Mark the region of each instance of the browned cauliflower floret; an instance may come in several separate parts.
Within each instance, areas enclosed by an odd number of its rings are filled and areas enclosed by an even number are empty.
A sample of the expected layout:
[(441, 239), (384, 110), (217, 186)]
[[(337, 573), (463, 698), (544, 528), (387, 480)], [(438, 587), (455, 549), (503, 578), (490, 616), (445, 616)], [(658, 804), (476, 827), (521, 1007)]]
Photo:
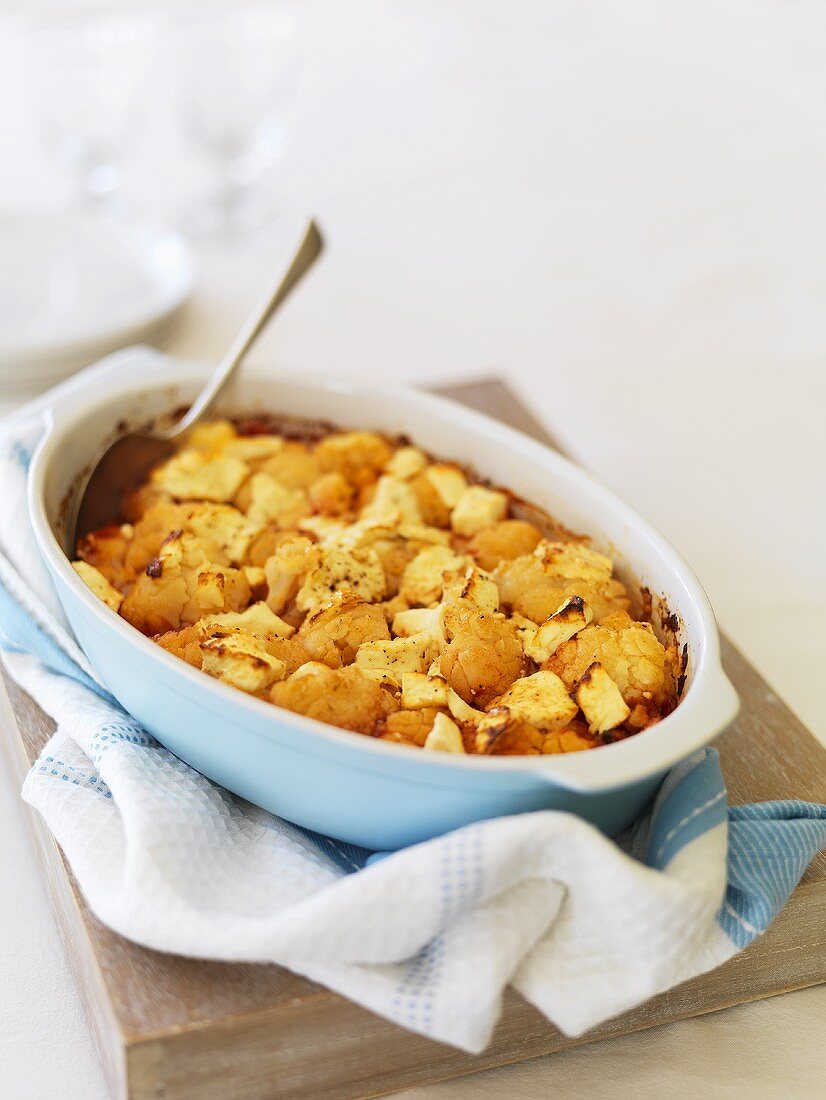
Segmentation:
[(332, 668), (352, 664), (359, 646), (364, 642), (389, 639), (390, 635), (386, 620), (381, 606), (370, 604), (354, 593), (346, 592), (336, 594), (316, 611), (309, 614), (299, 629), (298, 637), (306, 652), (309, 660), (321, 662)]
[(547, 564), (536, 552), (507, 561), (500, 561), (493, 574), (499, 588), (502, 603), (538, 624), (544, 623), (570, 596), (579, 596), (590, 606), (596, 622), (617, 610), (628, 610), (630, 603), (626, 590), (619, 581), (602, 575), (578, 579), (555, 571), (552, 565)]
[(593, 662), (599, 662), (618, 688), (628, 707), (652, 705), (661, 712), (669, 712), (676, 700), (676, 686), (669, 656), (649, 624), (633, 621), (626, 612), (620, 611), (605, 617), (600, 624), (588, 626), (560, 647), (543, 666), (557, 673), (571, 691)]
[(311, 662), (303, 665), (286, 680), (275, 684), (270, 693), (270, 702), (325, 723), (365, 734), (374, 734), (383, 718), (398, 707), (393, 695), (354, 666), (349, 666), (333, 670), (323, 663)]
[(165, 543), (158, 558), (154, 559), (138, 579), (121, 607), (121, 614), (138, 629), (151, 636), (180, 628), (212, 613), (241, 610), (249, 602), (250, 594), (249, 584), (243, 572), (226, 564), (226, 557), (216, 552), (215, 544), (188, 534), (177, 534)]
[(147, 507), (142, 516), (134, 525), (134, 535), (129, 546), (126, 560), (136, 574), (144, 571), (146, 567), (159, 553), (163, 542), (174, 530), (183, 531), (184, 506), (169, 499), (159, 501)]
[(509, 560), (531, 553), (541, 540), (542, 534), (537, 527), (526, 521), (514, 519), (507, 519), (479, 531), (470, 541), (468, 549), (482, 568), (489, 571), (493, 570), (500, 561)]
[(376, 539), (371, 545), (380, 559), (384, 569), (386, 586), (384, 591), (388, 597), (398, 594), (402, 578), (407, 567), (416, 556), (419, 548), (418, 544), (399, 538)]
[(80, 540), (77, 547), (77, 555), (80, 559), (96, 569), (117, 589), (126, 593), (136, 577), (136, 571), (130, 560), (130, 551), (135, 531), (128, 525), (118, 526), (112, 525), (89, 534)]
[(333, 517), (344, 516), (352, 506), (354, 495), (354, 488), (339, 471), (333, 471), (323, 475), (310, 486), (308, 494), (310, 502), (315, 509), (323, 515)]
[(392, 455), (392, 448), (388, 442), (376, 433), (365, 431), (337, 432), (320, 441), (316, 448), (315, 455), (323, 472), (335, 471), (341, 473), (353, 486), (362, 487), (374, 482)]
[(238, 564), (245, 560), (252, 540), (257, 530), (237, 508), (226, 504), (196, 501), (177, 504), (173, 502), (160, 502), (149, 508), (134, 529), (134, 537), (130, 546), (127, 560), (136, 572), (141, 572), (158, 553), (164, 540), (175, 531), (185, 532), (214, 543), (226, 557), (228, 562)]
[(440, 658), (440, 672), (459, 696), (466, 702), (478, 706), (484, 706), (506, 691), (514, 681), (525, 673), (526, 665), (522, 645), (515, 626), (501, 614), (476, 610), (465, 605), (456, 605), (446, 609), (442, 620), (447, 641)]
[(259, 530), (253, 538), (250, 544), (247, 556), (247, 563), (254, 566), (264, 566), (268, 558), (272, 556), (280, 545), (290, 539), (295, 537), (295, 532), (279, 530), (273, 525), (267, 525)]
[(206, 500), (216, 502), (231, 502), (249, 475), (249, 467), (239, 459), (217, 452), (208, 452), (192, 447), (186, 447), (177, 451), (167, 460), (153, 470), (150, 476), (150, 485), (180, 500)]
[(289, 602), (294, 598), (307, 575), (319, 565), (321, 558), (319, 549), (308, 537), (300, 535), (286, 535), (278, 543), (273, 554), (264, 563), (265, 574), (268, 590), (266, 601), (275, 614), (280, 614)]
[(259, 469), (271, 476), (287, 489), (306, 489), (321, 476), (322, 471), (316, 456), (307, 444), (297, 441), (287, 441), (279, 451), (260, 465)]
[(293, 529), (300, 519), (310, 515), (312, 510), (305, 489), (286, 487), (270, 474), (260, 471), (253, 474), (240, 490), (235, 499), (236, 506), (246, 513), (248, 520), (259, 528), (265, 525), (273, 526), (279, 529)]
[(600, 747), (604, 743), (600, 737), (590, 732), (586, 723), (577, 718), (569, 725), (561, 730), (546, 732), (541, 750), (542, 754), (553, 754), (579, 751)]
[(154, 639), (161, 647), (198, 669), (202, 668), (203, 656), (200, 646), (206, 632), (205, 624), (197, 623), (175, 631), (169, 631), (159, 636)]
[(275, 637), (268, 638), (269, 649), (272, 654), (285, 664), (285, 676), (291, 676), (297, 669), (312, 659), (304, 647), (301, 639), (295, 635), (289, 638)]
[(431, 730), (437, 715), (444, 712), (435, 707), (428, 707), (414, 710), (399, 710), (388, 715), (381, 725), (379, 734), (383, 739), (390, 740), (422, 746)]

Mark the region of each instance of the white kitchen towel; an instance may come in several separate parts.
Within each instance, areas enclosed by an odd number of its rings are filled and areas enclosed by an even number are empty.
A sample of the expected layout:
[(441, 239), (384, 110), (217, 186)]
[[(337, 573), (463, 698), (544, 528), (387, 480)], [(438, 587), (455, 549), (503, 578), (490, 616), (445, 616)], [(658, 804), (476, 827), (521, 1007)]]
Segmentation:
[(547, 811), (483, 822), (391, 855), (379, 856), (303, 830), (240, 800), (193, 771), (156, 742), (108, 695), (74, 641), (37, 552), (26, 513), (26, 469), (42, 429), (45, 405), (76, 385), (100, 384), (110, 370), (132, 369), (148, 352), (136, 350), (97, 366), (0, 425), (0, 645), (8, 671), (56, 721), (58, 728), (28, 776), (22, 794), (43, 816), (62, 847), (91, 908), (102, 921), (121, 934), (154, 949), (205, 958), (278, 963), (324, 984), (400, 1025), (470, 1051), (483, 1050), (498, 1019), (504, 987), (512, 985), (571, 1036), (719, 964), (747, 945), (771, 923), (817, 850), (826, 843), (826, 807), (793, 801), (729, 808), (715, 751), (703, 751), (669, 773), (651, 810), (615, 842), (570, 814)]

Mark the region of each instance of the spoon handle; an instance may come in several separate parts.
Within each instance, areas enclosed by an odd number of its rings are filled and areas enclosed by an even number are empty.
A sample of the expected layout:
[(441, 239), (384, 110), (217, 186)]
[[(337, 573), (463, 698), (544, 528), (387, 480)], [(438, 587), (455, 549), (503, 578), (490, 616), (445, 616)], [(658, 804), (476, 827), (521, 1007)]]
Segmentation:
[(242, 329), (203, 389), (184, 416), (161, 436), (167, 439), (175, 439), (208, 413), (249, 349), (254, 343), (272, 316), (313, 265), (323, 250), (324, 242), (322, 235), (314, 220), (309, 220), (301, 241), (286, 271), (268, 291), (259, 305), (251, 314)]

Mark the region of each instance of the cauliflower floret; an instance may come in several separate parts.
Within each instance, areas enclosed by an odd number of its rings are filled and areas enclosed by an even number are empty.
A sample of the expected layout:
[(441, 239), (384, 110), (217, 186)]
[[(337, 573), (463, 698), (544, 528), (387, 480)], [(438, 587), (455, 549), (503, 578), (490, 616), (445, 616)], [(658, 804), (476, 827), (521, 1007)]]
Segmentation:
[(439, 546), (432, 546), (420, 551), (404, 571), (399, 589), (399, 594), (411, 604), (427, 605), (440, 599), (443, 591), (445, 572), (462, 570), (468, 560), (447, 547)]
[(591, 622), (593, 618), (593, 614), (589, 606), (578, 596), (572, 596), (564, 604), (524, 641), (526, 654), (539, 664), (547, 660), (558, 648)]
[(624, 701), (618, 687), (599, 663), (595, 662), (588, 668), (580, 679), (576, 691), (576, 699), (588, 723), (590, 732), (602, 734), (618, 726), (630, 716), (630, 709)]
[(323, 475), (310, 486), (309, 493), (309, 500), (313, 507), (324, 516), (337, 517), (345, 515), (350, 509), (353, 503), (354, 489), (340, 472), (334, 471)]
[(414, 477), (423, 470), (427, 463), (426, 455), (419, 448), (412, 446), (405, 446), (397, 449), (384, 467), (385, 472), (396, 478), (408, 480)]
[(382, 609), (377, 605), (367, 603), (359, 596), (352, 592), (337, 593), (318, 609), (307, 616), (298, 632), (298, 638), (308, 656), (308, 660), (321, 662), (333, 668), (351, 664), (356, 658), (357, 652), (362, 643), (389, 640), (390, 635)]
[(387, 597), (394, 596), (399, 593), (402, 578), (407, 568), (417, 555), (418, 551), (418, 546), (401, 538), (394, 537), (377, 539), (372, 543), (372, 547), (378, 555), (384, 569), (386, 582), (385, 589)]
[(440, 659), (440, 672), (464, 702), (485, 705), (508, 688), (525, 670), (525, 661), (521, 643), (515, 627), (502, 615), (478, 610), (466, 605), (455, 605), (444, 610), (444, 630), (448, 640)]
[(383, 718), (397, 708), (393, 696), (354, 665), (334, 670), (321, 663), (311, 662), (303, 665), (286, 680), (275, 684), (270, 693), (270, 700), (274, 704), (326, 723), (364, 734), (374, 734)]
[(176, 631), (169, 631), (160, 635), (154, 639), (156, 643), (166, 650), (194, 667), (201, 669), (203, 658), (200, 646), (207, 632), (207, 628), (203, 622), (199, 622)]
[(308, 537), (297, 535), (287, 535), (277, 543), (274, 553), (263, 563), (268, 590), (266, 601), (269, 606), (276, 614), (280, 614), (290, 601), (294, 598), (307, 575), (317, 568), (321, 561), (321, 551)]
[(492, 571), (500, 561), (509, 560), (531, 553), (542, 539), (542, 535), (539, 529), (531, 523), (516, 519), (507, 519), (485, 528), (476, 533), (470, 541), (468, 549), (483, 569)]
[[(135, 579), (136, 572), (130, 553), (134, 540), (134, 529), (129, 525), (111, 525), (86, 535), (79, 542), (77, 548), (78, 557), (102, 575), (108, 583), (121, 592), (126, 592)], [(147, 559), (147, 563), (156, 552), (163, 536), (157, 539), (153, 553)], [(137, 568), (145, 568), (145, 562)]]
[(191, 624), (208, 614), (239, 610), (248, 604), (250, 593), (249, 585), (242, 571), (228, 566), (224, 555), (217, 551), (215, 544), (192, 535), (176, 533), (166, 541), (159, 556), (148, 565), (146, 572), (139, 577), (121, 606), (121, 614), (138, 629), (151, 636)]
[[(127, 562), (136, 571), (142, 571), (151, 560), (158, 555), (162, 544), (166, 538), (176, 531), (183, 532), (184, 528), (186, 505), (174, 502), (169, 497), (150, 504), (134, 525), (134, 535), (127, 553)], [(189, 508), (196, 508), (198, 504), (192, 504)]]
[(311, 610), (325, 603), (332, 594), (346, 589), (359, 595), (369, 602), (382, 600), (385, 589), (385, 576), (381, 561), (375, 551), (368, 547), (349, 551), (334, 549), (323, 551), (321, 562), (308, 574), (296, 596), (296, 605), (301, 610)]
[(676, 686), (669, 656), (648, 623), (633, 621), (625, 611), (619, 611), (607, 617), (598, 625), (589, 625), (557, 650), (544, 666), (557, 673), (569, 689), (573, 688), (593, 663), (598, 662), (617, 685), (628, 707), (652, 705), (661, 712), (668, 712), (676, 702)]
[(179, 451), (152, 472), (150, 480), (151, 486), (180, 500), (205, 500), (219, 503), (232, 501), (250, 473), (249, 466), (239, 459), (218, 454), (217, 455), (190, 447)]
[(234, 425), (227, 419), (215, 419), (197, 425), (189, 431), (187, 438), (187, 447), (213, 454), (225, 449), (227, 445), (237, 438), (237, 432)]
[(269, 651), (285, 664), (285, 678), (290, 676), (311, 659), (297, 635), (288, 638), (280, 637), (269, 637), (267, 640)]
[(199, 502), (200, 503), (178, 506), (178, 522), (167, 530), (166, 535), (176, 527), (204, 539), (210, 540), (216, 543), (226, 555), (231, 563), (240, 563), (245, 560), (252, 541), (260, 526), (249, 520), (236, 508), (230, 505)]
[(422, 747), (440, 711), (435, 706), (416, 710), (398, 710), (388, 715), (381, 724), (379, 732), (380, 739), (401, 743), (411, 744)]
[(296, 527), (303, 533), (309, 534), (315, 538), (322, 547), (326, 548), (335, 544), (338, 537), (347, 532), (347, 524), (340, 519), (322, 515), (310, 515), (298, 520)]
[(316, 448), (315, 454), (323, 472), (338, 471), (356, 487), (363, 487), (373, 482), (392, 456), (392, 449), (389, 443), (376, 433), (365, 431), (334, 433), (319, 442)]
[(506, 517), (508, 506), (508, 498), (504, 493), (477, 485), (473, 485), (466, 489), (452, 509), (450, 521), (452, 529), (458, 534), (470, 537), (476, 535), (479, 531), (496, 523)]
[(424, 672), (428, 667), (435, 651), (433, 639), (429, 635), (421, 634), (403, 638), (365, 642), (359, 647), (355, 660), (358, 667), (367, 675), (380, 681), (389, 683), (397, 687), (401, 686), (403, 674), (407, 672)]
[(362, 518), (375, 518), (379, 520), (390, 520), (392, 516), (397, 523), (401, 520), (416, 524), (422, 523), (422, 515), (416, 494), (408, 482), (383, 473), (378, 479), (372, 499), (361, 511)]
[(227, 612), (206, 617), (204, 621), (208, 627), (239, 629), (255, 635), (288, 637), (294, 633), (294, 628), (276, 615), (265, 602), (260, 601), (252, 604), (241, 612)]
[(315, 455), (305, 443), (297, 441), (285, 441), (284, 445), (272, 456), (261, 463), (259, 470), (273, 477), (279, 484), (288, 489), (306, 489), (322, 475), (322, 469)]
[(251, 523), (239, 510), (231, 505), (203, 501), (179, 503), (160, 501), (147, 509), (134, 528), (134, 536), (128, 548), (126, 562), (136, 573), (142, 571), (159, 552), (163, 541), (175, 532), (192, 534), (215, 545), (230, 563), (236, 564), (245, 560), (257, 531), (256, 525)]
[(114, 611), (118, 612), (124, 597), (99, 570), (84, 561), (74, 561), (72, 564), (75, 571), (91, 591), (101, 600)]
[(545, 733), (541, 753), (546, 754), (554, 754), (577, 751), (599, 747), (604, 743), (598, 736), (589, 732), (587, 725), (579, 719), (575, 719), (570, 725), (560, 730)]
[(457, 753), (465, 753), (461, 732), (456, 724), (445, 714), (439, 713), (436, 717), (432, 728), (428, 734), (423, 746), (424, 750)]
[(211, 630), (200, 644), (203, 671), (246, 692), (254, 694), (260, 693), (285, 674), (286, 664), (270, 653), (265, 640), (243, 630), (218, 630)]
[(468, 603), (485, 611), (496, 612), (499, 607), (499, 589), (490, 574), (472, 565), (462, 573), (446, 573), (443, 597), (444, 604)]
[(277, 454), (283, 449), (285, 442), (281, 436), (270, 434), (259, 434), (247, 436), (239, 436), (229, 441), (223, 449), (224, 454), (244, 461), (253, 469), (257, 469), (266, 460)]
[(256, 473), (249, 479), (249, 502), (246, 508), (248, 519), (259, 526), (271, 523), (282, 529), (294, 527), (299, 520), (310, 514), (312, 510), (307, 495), (303, 489), (287, 489), (267, 473)]
[(517, 680), (505, 693), (495, 700), (493, 707), (500, 711), (505, 710), (514, 717), (522, 720), (542, 730), (552, 730), (561, 728), (568, 724), (577, 714), (577, 704), (572, 700), (564, 683), (555, 673), (544, 670)]
[(502, 603), (538, 624), (544, 623), (569, 597), (579, 596), (590, 606), (596, 621), (618, 610), (627, 610), (631, 604), (623, 584), (614, 579), (600, 580), (575, 580), (548, 571), (542, 560), (535, 553), (500, 562), (492, 574), (499, 588)]

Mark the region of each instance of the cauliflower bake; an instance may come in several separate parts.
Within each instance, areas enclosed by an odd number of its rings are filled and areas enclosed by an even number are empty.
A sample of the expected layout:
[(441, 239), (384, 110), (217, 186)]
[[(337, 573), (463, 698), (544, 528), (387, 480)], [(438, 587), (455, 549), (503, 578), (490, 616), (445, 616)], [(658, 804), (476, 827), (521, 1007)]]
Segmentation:
[(614, 575), (613, 561), (576, 536), (519, 517), (519, 501), (452, 462), (435, 461), (416, 446), (369, 431), (348, 431), (220, 420), (201, 426), (124, 501), (121, 522), (86, 535), (77, 543), (77, 574), (102, 601), (157, 644), (205, 673), (275, 705), (360, 734), (431, 751), (478, 754), (551, 754), (592, 748), (635, 734), (669, 713), (677, 705), (680, 665), (675, 646), (664, 647), (649, 622), (633, 619), (629, 591)]

